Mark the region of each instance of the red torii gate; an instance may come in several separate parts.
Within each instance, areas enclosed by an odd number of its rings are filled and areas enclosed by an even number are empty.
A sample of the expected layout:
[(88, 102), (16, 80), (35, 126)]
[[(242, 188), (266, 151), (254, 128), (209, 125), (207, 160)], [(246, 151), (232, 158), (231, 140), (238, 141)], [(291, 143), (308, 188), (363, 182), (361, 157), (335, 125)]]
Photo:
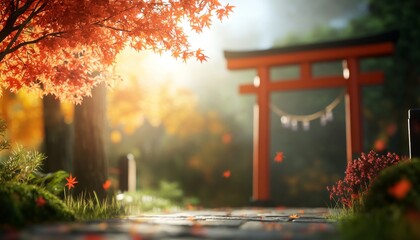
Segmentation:
[[(383, 84), (385, 75), (381, 71), (365, 72), (359, 72), (359, 59), (363, 58), (390, 55), (394, 52), (394, 43), (397, 37), (398, 32), (388, 32), (368, 37), (295, 46), (253, 51), (225, 51), (224, 55), (227, 60), (227, 68), (231, 70), (248, 69), (252, 68), (257, 69), (257, 74), (259, 78), (259, 83), (240, 85), (239, 90), (240, 94), (257, 94), (257, 103), (254, 109), (254, 142), (253, 165), (253, 202), (270, 202), (269, 164), (270, 112), (270, 93), (274, 91), (342, 87), (346, 87), (346, 127), (347, 163), (352, 160), (353, 154), (362, 152), (363, 146), (361, 103), (361, 86), (371, 84)], [(332, 76), (312, 77), (312, 64), (318, 62), (332, 61), (343, 60), (343, 76)], [(271, 81), (270, 68), (278, 66), (294, 64), (300, 65), (300, 78), (277, 81)]]

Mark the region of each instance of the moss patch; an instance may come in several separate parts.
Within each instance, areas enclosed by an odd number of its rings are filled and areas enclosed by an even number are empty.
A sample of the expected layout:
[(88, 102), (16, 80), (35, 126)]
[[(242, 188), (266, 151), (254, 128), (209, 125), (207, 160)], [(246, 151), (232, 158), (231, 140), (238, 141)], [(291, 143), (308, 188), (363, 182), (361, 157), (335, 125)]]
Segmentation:
[(420, 239), (420, 199), (420, 159), (414, 159), (398, 163), (399, 164), (384, 169), (372, 183), (367, 193), (361, 198), (361, 208), (349, 216), (340, 219), (340, 228), (344, 239), (390, 239), (394, 240), (405, 239)]
[(18, 183), (5, 183), (0, 186), (0, 225), (13, 225), (11, 226), (21, 227), (28, 224), (63, 221), (70, 221), (75, 220), (75, 216), (60, 199), (44, 189), (33, 185), (29, 185)]
[(398, 208), (404, 211), (420, 211), (420, 160), (416, 159), (402, 162), (396, 165), (383, 170), (373, 182), (364, 199), (364, 211), (368, 212), (379, 209), (391, 207)]

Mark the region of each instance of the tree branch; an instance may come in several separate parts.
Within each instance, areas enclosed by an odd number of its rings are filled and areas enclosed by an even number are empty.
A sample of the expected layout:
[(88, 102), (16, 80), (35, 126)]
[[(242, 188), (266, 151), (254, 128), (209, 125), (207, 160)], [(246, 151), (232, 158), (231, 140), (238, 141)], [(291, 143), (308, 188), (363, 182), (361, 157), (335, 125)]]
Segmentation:
[[(0, 61), (2, 61), (6, 55), (26, 45), (36, 43), (45, 38), (51, 36), (59, 35), (63, 33), (59, 33), (61, 32), (47, 34), (40, 37), (31, 41), (27, 41), (20, 43), (13, 47), (14, 44), (17, 40), (23, 30), (29, 23), (32, 19), (44, 9), (47, 4), (46, 2), (42, 3), (43, 4), (39, 6), (39, 2), (38, 2), (31, 13), (30, 14), (21, 24), (14, 27), (12, 28), (17, 28), (17, 32), (16, 33), (10, 41), (7, 46), (6, 49), (1, 52), (0, 53)], [(33, 0), (29, 0), (29, 1), (25, 3), (25, 5), (29, 2), (33, 2)], [(10, 32), (8, 35), (12, 34)], [(25, 12), (28, 9), (26, 8)]]
[(0, 42), (1, 42), (6, 38), (13, 32), (17, 30), (18, 28), (14, 26), (14, 25), (19, 17), (20, 16), (25, 13), (35, 0), (27, 0), (24, 5), (20, 8), (18, 8), (18, 5), (13, 6), (13, 0), (11, 3), (11, 13), (9, 17), (6, 21), (6, 23), (2, 30), (0, 32)]

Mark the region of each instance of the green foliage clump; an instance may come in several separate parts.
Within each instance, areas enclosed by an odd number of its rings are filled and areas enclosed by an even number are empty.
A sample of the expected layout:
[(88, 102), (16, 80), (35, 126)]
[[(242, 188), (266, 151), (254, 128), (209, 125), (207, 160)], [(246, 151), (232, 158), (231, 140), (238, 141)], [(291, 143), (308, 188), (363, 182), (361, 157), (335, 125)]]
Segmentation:
[(24, 184), (20, 183), (10, 182), (9, 183), (0, 185), (0, 225), (8, 225), (20, 227), (29, 224), (56, 221), (70, 221), (75, 219), (74, 214), (70, 211), (68, 209), (62, 201), (48, 191), (38, 186)]
[(69, 175), (67, 171), (60, 170), (55, 172), (45, 174), (37, 171), (33, 173), (33, 177), (30, 179), (29, 184), (36, 185), (44, 188), (53, 194), (57, 196), (63, 196), (63, 186), (65, 185), (66, 179)]
[[(0, 161), (0, 225), (8, 225), (17, 227), (21, 227), (27, 224), (38, 223), (53, 221), (67, 221), (75, 219), (74, 213), (67, 207), (61, 199), (56, 196), (63, 192), (64, 179), (68, 174), (62, 170), (55, 173), (45, 175), (40, 172), (40, 168), (45, 157), (41, 153), (34, 151), (29, 151), (20, 146), (10, 152), (10, 156), (1, 156)], [(0, 151), (10, 148), (5, 136), (6, 124), (0, 119)]]
[(34, 151), (26, 151), (23, 147), (19, 146), (12, 151), (10, 156), (0, 160), (0, 183), (9, 182), (13, 182), (28, 183), (33, 177), (33, 173), (39, 170), (39, 169), (42, 164), (42, 162), (45, 158), (41, 153)]
[[(397, 207), (404, 211), (407, 210), (413, 210), (420, 211), (420, 159), (413, 159), (411, 160), (402, 162), (392, 167), (390, 167), (381, 172), (371, 185), (370, 189), (364, 199), (363, 210), (367, 212), (391, 206)], [(402, 196), (395, 196), (392, 192), (392, 190), (401, 192)]]

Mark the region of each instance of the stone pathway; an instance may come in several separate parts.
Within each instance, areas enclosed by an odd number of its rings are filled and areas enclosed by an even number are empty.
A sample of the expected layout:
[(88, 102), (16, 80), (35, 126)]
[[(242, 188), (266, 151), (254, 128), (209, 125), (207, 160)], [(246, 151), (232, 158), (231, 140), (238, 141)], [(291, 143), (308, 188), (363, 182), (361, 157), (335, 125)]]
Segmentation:
[(126, 218), (99, 222), (53, 224), (29, 227), (18, 233), (0, 233), (0, 239), (34, 239), (38, 240), (61, 239), (100, 240), (98, 239), (117, 240), (172, 239), (309, 239), (313, 240), (340, 239), (335, 222), (326, 218), (330, 214), (329, 210), (324, 208), (292, 209), (268, 209), (248, 208), (246, 209), (223, 209), (188, 211), (163, 214), (145, 214), (138, 216), (131, 216)]

